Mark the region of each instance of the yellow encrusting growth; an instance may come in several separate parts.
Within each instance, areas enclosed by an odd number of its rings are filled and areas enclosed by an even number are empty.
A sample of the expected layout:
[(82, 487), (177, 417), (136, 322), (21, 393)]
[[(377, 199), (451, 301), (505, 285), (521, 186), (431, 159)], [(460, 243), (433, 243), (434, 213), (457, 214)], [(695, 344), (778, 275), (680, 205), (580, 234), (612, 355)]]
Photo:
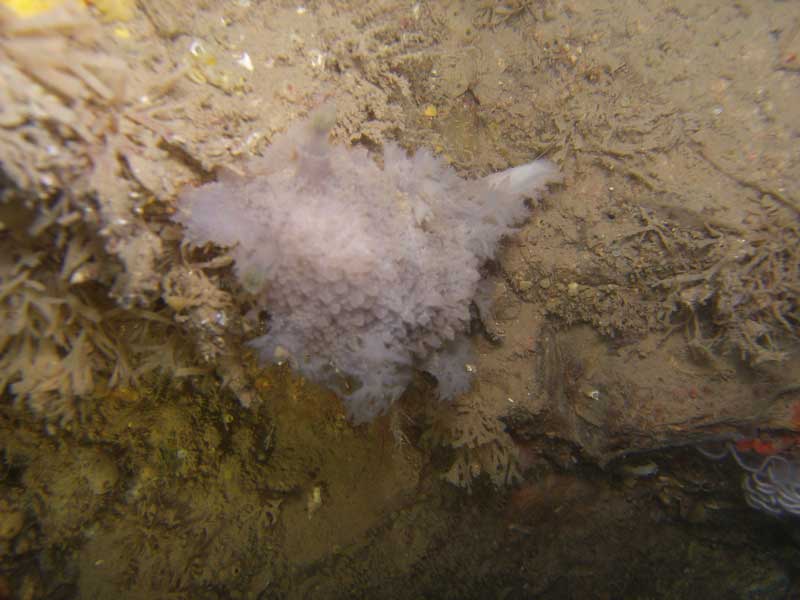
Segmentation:
[(65, 0), (0, 0), (0, 3), (10, 8), (18, 15), (24, 17), (34, 16), (51, 9), (63, 3)]
[[(135, 0), (84, 0), (84, 4), (94, 6), (101, 14), (106, 21), (127, 21), (133, 18), (135, 11)], [(21, 17), (29, 17), (36, 16), (63, 4), (69, 0), (0, 0), (0, 4), (7, 6)]]
[(102, 15), (105, 20), (110, 21), (130, 21), (134, 16), (136, 5), (135, 0), (85, 0), (86, 4), (94, 6)]

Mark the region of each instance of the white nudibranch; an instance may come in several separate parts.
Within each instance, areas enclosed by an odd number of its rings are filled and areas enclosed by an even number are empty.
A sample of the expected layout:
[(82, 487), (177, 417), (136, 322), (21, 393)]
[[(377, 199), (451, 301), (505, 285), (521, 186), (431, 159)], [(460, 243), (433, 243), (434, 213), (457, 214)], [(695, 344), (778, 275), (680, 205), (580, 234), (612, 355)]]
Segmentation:
[[(499, 240), (521, 223), (528, 214), (524, 199), (540, 194), (548, 184), (561, 180), (554, 164), (538, 160), (477, 180), (464, 180), (454, 169), (425, 149), (410, 155), (394, 143), (386, 143), (381, 168), (364, 148), (330, 144), (328, 135), (335, 123), (335, 109), (329, 104), (276, 138), (262, 158), (246, 167), (247, 176), (233, 177), (184, 192), (175, 219), (184, 225), (186, 238), (197, 245), (211, 242), (230, 248), (238, 278), (271, 316), (269, 332), (249, 342), (267, 363), (287, 361), (309, 378), (340, 392), (353, 422), (369, 421), (386, 410), (405, 390), (415, 369), (427, 370), (438, 379), (440, 397), (449, 399), (469, 389), (472, 359), (466, 333), (470, 318), (470, 304), (479, 288), (481, 264), (493, 256)], [(343, 374), (353, 386), (342, 386)]]

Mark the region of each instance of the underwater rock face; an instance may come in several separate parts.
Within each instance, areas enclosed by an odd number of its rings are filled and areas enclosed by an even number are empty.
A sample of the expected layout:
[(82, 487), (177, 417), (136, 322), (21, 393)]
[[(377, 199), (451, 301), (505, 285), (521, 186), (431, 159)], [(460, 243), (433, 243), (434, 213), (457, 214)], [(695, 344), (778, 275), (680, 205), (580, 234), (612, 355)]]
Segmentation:
[(453, 169), (424, 149), (409, 157), (398, 145), (386, 144), (382, 169), (363, 148), (331, 145), (327, 135), (335, 117), (325, 107), (279, 136), (260, 159), (248, 167), (249, 175), (229, 178), (184, 193), (176, 219), (186, 227), (186, 239), (195, 245), (210, 242), (230, 247), (238, 278), (271, 316), (269, 333), (250, 342), (266, 362), (288, 361), (306, 377), (335, 389), (344, 400), (349, 417), (356, 423), (372, 420), (403, 393), (416, 367), (436, 376), (441, 398), (448, 399), (469, 389), (469, 344), (465, 334), (470, 318), (469, 306), (480, 283), (479, 266), (493, 255), (499, 239), (527, 216), (524, 200), (559, 178), (556, 168), (548, 161), (537, 161), (474, 181), (462, 180)]

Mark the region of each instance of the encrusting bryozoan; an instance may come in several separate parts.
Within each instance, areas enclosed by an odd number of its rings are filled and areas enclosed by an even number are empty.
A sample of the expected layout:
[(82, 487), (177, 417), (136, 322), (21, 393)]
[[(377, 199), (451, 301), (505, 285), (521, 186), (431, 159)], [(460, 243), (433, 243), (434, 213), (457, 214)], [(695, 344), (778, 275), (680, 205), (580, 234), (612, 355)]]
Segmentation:
[(250, 342), (266, 362), (289, 362), (307, 377), (338, 391), (344, 400), (349, 417), (356, 423), (368, 421), (385, 411), (404, 391), (416, 367), (437, 377), (440, 396), (447, 400), (467, 390), (470, 384), (468, 339), (469, 307), (478, 289), (481, 265), (493, 255), (499, 241), (528, 215), (523, 198), (535, 196), (549, 183), (561, 179), (553, 163), (540, 160), (472, 181), (460, 178), (453, 169), (424, 149), (409, 156), (397, 144), (385, 144), (382, 169), (363, 148), (332, 145), (327, 136), (335, 120), (335, 110), (327, 105), (279, 136), (260, 159), (248, 166), (247, 176), (234, 176), (185, 192), (176, 219), (186, 227), (186, 239), (193, 244), (212, 242), (230, 248), (238, 278), (271, 316), (269, 333)]

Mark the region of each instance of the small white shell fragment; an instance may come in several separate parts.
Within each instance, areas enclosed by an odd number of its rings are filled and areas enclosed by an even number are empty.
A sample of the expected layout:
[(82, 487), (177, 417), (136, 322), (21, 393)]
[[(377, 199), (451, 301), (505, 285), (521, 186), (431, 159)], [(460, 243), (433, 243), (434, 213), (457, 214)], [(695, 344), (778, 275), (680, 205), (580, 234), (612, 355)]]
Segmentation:
[(309, 520), (315, 512), (321, 507), (322, 503), (321, 486), (314, 486), (311, 491), (308, 498), (307, 503), (307, 509)]
[(273, 358), (277, 364), (281, 364), (290, 358), (291, 356), (287, 349), (281, 346), (277, 346), (273, 354)]
[(326, 54), (321, 51), (315, 49), (310, 52), (311, 58), (311, 65), (316, 68), (324, 68), (326, 60)]
[(641, 465), (625, 465), (622, 469), (624, 473), (630, 476), (638, 478), (645, 478), (654, 476), (658, 474), (658, 466), (653, 462), (649, 462)]
[(197, 39), (193, 39), (190, 45), (189, 50), (192, 55), (198, 56), (204, 52), (204, 49), (201, 41)]
[(252, 61), (248, 53), (243, 51), (241, 55), (237, 60), (237, 64), (238, 64), (244, 68), (249, 71), (253, 71), (254, 69)]

